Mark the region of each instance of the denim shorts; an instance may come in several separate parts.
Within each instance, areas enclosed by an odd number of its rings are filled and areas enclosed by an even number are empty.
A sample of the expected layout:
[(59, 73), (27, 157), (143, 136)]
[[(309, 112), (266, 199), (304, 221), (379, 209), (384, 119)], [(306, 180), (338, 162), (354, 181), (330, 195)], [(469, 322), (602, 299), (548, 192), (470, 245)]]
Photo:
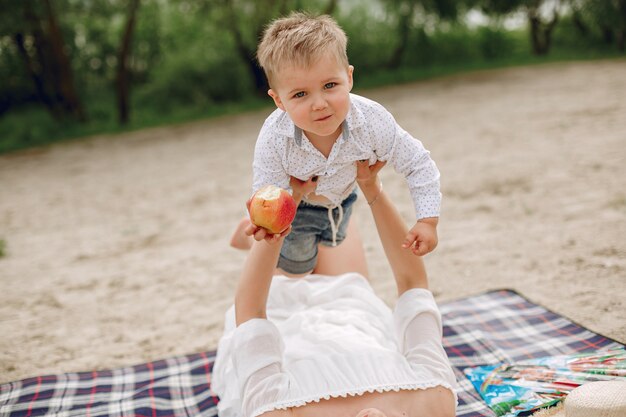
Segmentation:
[[(303, 274), (313, 270), (317, 262), (318, 244), (333, 246), (332, 229), (329, 219), (328, 208), (307, 203), (303, 201), (299, 204), (290, 234), (284, 240), (277, 266), (288, 273), (295, 274)], [(335, 238), (337, 245), (345, 239), (347, 226), (352, 210), (353, 203), (358, 197), (355, 189), (341, 204), (343, 211), (343, 219), (339, 225)], [(336, 223), (339, 219), (339, 207), (331, 210)]]

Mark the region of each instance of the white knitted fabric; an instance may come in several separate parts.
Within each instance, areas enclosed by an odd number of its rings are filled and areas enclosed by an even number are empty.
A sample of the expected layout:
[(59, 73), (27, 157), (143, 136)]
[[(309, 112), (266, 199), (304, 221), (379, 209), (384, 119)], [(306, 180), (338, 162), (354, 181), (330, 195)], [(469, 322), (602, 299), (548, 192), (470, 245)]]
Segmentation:
[(626, 381), (598, 381), (584, 384), (571, 391), (564, 402), (564, 406), (555, 414), (551, 417), (626, 417)]

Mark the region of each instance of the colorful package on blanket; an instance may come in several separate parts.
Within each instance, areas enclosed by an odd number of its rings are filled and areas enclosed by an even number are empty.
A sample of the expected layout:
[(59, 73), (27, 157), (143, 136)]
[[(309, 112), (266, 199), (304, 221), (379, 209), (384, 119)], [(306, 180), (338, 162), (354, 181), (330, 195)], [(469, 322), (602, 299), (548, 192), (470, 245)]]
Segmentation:
[(530, 415), (537, 409), (554, 405), (565, 398), (571, 390), (586, 382), (604, 380), (626, 379), (626, 349), (607, 350), (609, 351), (547, 357), (522, 361), (517, 363), (472, 367), (464, 369), (465, 374), (490, 408), (499, 416), (509, 417)]

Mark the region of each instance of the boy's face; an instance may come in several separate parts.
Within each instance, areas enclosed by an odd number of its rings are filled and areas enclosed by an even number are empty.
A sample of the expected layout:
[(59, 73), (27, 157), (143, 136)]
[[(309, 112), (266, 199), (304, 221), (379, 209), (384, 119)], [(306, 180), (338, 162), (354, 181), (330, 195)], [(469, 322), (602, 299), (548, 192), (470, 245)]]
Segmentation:
[(307, 68), (292, 66), (285, 67), (274, 76), (275, 81), (273, 87), (267, 92), (274, 100), (277, 107), (287, 112), (295, 124), (304, 131), (310, 140), (335, 140), (341, 133), (341, 126), (347, 115), (350, 105), (349, 95), (353, 84), (353, 67), (341, 65), (331, 54), (321, 58)]

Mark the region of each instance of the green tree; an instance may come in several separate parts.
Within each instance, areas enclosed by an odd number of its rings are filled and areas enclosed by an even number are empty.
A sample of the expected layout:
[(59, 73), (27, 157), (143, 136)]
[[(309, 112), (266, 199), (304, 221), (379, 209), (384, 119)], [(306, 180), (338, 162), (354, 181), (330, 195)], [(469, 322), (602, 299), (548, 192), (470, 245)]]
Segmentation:
[[(478, 0), (476, 3), (481, 7), (483, 11), (490, 15), (505, 15), (519, 11), (523, 11), (527, 18), (531, 42), (532, 50), (535, 55), (546, 55), (550, 50), (553, 31), (559, 19), (561, 12), (562, 5), (560, 0), (554, 0), (551, 2), (544, 0)], [(550, 7), (550, 3), (553, 5), (548, 13), (542, 12)]]
[(597, 35), (601, 37), (605, 43), (610, 44), (615, 43), (617, 47), (621, 52), (625, 52), (626, 34), (626, 0), (570, 0), (570, 4), (572, 11), (572, 18), (576, 26), (581, 34), (586, 37)]
[(87, 120), (83, 104), (75, 85), (71, 58), (67, 53), (68, 48), (65, 42), (63, 31), (58, 19), (52, 0), (25, 0), (18, 2), (2, 0), (0, 6), (5, 12), (0, 22), (0, 35), (3, 39), (10, 38), (15, 50), (23, 63), (24, 73), (32, 82), (37, 100), (45, 105), (51, 114), (57, 119), (70, 118), (81, 121)]
[(134, 30), (136, 25), (137, 11), (140, 4), (140, 0), (131, 0), (129, 4), (127, 18), (125, 27), (121, 41), (118, 54), (116, 78), (116, 87), (118, 110), (118, 119), (121, 125), (129, 122), (129, 111), (130, 77), (128, 63)]
[(304, 7), (301, 1), (287, 0), (219, 0), (226, 25), (234, 40), (238, 56), (246, 65), (254, 84), (255, 91), (261, 95), (265, 95), (267, 88), (267, 83), (263, 72), (256, 60), (255, 56), (257, 43), (261, 36), (265, 26), (273, 19), (279, 16), (283, 16), (294, 10), (304, 10), (328, 14), (332, 14), (336, 9), (338, 4), (338, 0), (327, 0), (323, 2), (307, 2), (308, 7)]
[(411, 34), (416, 25), (416, 21), (421, 20), (423, 23), (428, 16), (441, 20), (451, 20), (456, 19), (459, 13), (459, 8), (463, 6), (463, 2), (451, 0), (385, 0), (387, 9), (391, 15), (395, 17), (397, 42), (393, 51), (387, 64), (388, 68), (398, 68), (401, 64), (408, 47)]

